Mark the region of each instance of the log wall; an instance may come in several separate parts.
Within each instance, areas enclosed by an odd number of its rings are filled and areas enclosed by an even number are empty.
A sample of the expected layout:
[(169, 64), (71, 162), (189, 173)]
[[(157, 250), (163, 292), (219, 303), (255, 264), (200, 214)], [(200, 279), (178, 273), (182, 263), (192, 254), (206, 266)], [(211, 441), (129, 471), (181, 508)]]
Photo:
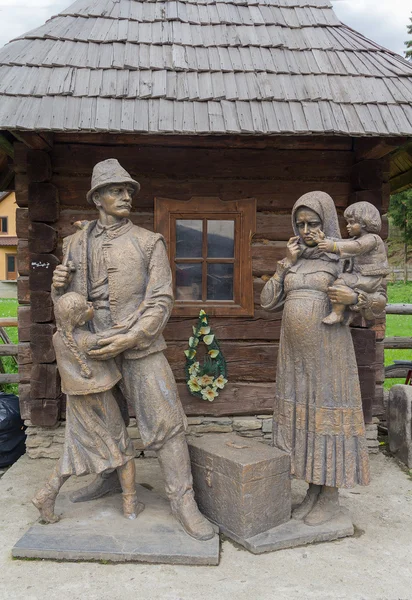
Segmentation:
[[(96, 213), (86, 203), (85, 196), (90, 187), (90, 177), (95, 162), (114, 157), (142, 184), (132, 217), (133, 223), (153, 230), (155, 196), (187, 200), (196, 195), (218, 196), (225, 201), (251, 197), (257, 198), (257, 231), (252, 243), (255, 307), (255, 318), (214, 318), (212, 324), (227, 360), (230, 384), (213, 403), (201, 402), (189, 394), (184, 383), (184, 350), (196, 319), (172, 319), (166, 329), (167, 354), (176, 377), (187, 414), (212, 416), (271, 413), (273, 401), (281, 314), (265, 313), (259, 306), (259, 296), (264, 283), (276, 270), (276, 261), (284, 257), (286, 242), (292, 234), (290, 211), (298, 196), (317, 189), (327, 192), (333, 197), (341, 215), (350, 202), (367, 199), (383, 209), (386, 203), (385, 170), (376, 159), (372, 165), (359, 164), (350, 138), (277, 138), (244, 140), (239, 138), (192, 139), (56, 134), (52, 148), (32, 150), (22, 143), (15, 143), (16, 196), (19, 207), (17, 218), (19, 242), (19, 294), (21, 327), (20, 350), (26, 376), (20, 390), (23, 416), (38, 425), (51, 425), (58, 420), (61, 403), (58, 379), (51, 342), (53, 331), (53, 313), (50, 295), (52, 266), (60, 260), (61, 238), (74, 232), (74, 221), (95, 218)], [(376, 357), (366, 362), (362, 335), (355, 338), (358, 349), (367, 420), (371, 419), (375, 393)], [(374, 347), (374, 332), (368, 331), (369, 341)], [(370, 328), (370, 324), (357, 322), (358, 328)], [(342, 232), (346, 234), (341, 217)]]

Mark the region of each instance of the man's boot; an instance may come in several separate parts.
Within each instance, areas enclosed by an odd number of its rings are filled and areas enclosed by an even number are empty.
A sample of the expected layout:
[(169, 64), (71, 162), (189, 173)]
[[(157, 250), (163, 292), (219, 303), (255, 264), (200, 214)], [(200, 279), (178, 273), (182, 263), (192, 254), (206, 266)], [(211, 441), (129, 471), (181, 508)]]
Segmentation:
[(117, 472), (116, 470), (109, 472), (105, 472), (97, 475), (90, 484), (80, 489), (75, 491), (70, 494), (70, 500), (74, 503), (78, 503), (97, 499), (109, 494), (120, 493), (122, 489)]
[(200, 512), (194, 497), (193, 486), (193, 481), (191, 472), (190, 459), (185, 435), (181, 433), (168, 440), (157, 453), (159, 461), (165, 481), (165, 489), (171, 504), (172, 513), (183, 527), (187, 534), (196, 539), (203, 541), (211, 539), (215, 535), (215, 531), (212, 525)]

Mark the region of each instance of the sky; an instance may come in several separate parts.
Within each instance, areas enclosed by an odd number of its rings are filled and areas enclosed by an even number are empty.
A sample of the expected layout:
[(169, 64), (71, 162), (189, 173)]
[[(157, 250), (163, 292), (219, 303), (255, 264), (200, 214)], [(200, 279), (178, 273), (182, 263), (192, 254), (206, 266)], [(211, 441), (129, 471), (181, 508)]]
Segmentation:
[[(408, 37), (406, 27), (412, 14), (412, 5), (411, 0), (332, 0), (336, 14), (342, 22), (377, 42), (383, 46), (403, 55), (404, 47), (404, 42)], [(75, 0), (0, 0), (0, 47), (15, 37), (41, 25), (49, 18), (70, 5)]]

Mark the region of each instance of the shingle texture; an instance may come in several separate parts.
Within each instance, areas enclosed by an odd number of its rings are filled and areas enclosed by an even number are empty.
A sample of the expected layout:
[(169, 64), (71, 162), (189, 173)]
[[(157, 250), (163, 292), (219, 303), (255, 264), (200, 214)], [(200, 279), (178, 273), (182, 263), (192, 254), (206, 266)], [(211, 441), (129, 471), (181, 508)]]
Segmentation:
[(8, 129), (169, 133), (319, 134), (326, 133), (364, 135), (412, 135), (412, 65), (339, 22), (328, 0), (80, 0), (41, 27), (11, 42), (0, 51), (0, 127)]

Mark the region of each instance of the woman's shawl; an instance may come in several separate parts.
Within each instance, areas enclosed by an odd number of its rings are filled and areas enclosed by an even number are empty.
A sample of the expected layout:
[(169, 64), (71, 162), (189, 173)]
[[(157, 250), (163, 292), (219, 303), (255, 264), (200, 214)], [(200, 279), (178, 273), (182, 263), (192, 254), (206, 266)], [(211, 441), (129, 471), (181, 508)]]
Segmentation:
[[(313, 210), (319, 217), (322, 223), (322, 230), (325, 234), (327, 238), (337, 239), (341, 239), (338, 217), (333, 199), (327, 193), (319, 191), (315, 191), (306, 194), (300, 197), (295, 204), (292, 210), (292, 226), (296, 236), (300, 235), (296, 223), (296, 212), (303, 207)], [(336, 264), (339, 260), (339, 255), (332, 253), (327, 253), (322, 251), (317, 247), (310, 248), (305, 246), (302, 250), (300, 257), (308, 260), (317, 259), (322, 261), (322, 269), (319, 263), (315, 270), (323, 270), (337, 275), (341, 268), (336, 269)], [(292, 273), (303, 269), (309, 272), (313, 272), (313, 266), (309, 267), (309, 264), (303, 264), (299, 259), (297, 265), (291, 269)]]

